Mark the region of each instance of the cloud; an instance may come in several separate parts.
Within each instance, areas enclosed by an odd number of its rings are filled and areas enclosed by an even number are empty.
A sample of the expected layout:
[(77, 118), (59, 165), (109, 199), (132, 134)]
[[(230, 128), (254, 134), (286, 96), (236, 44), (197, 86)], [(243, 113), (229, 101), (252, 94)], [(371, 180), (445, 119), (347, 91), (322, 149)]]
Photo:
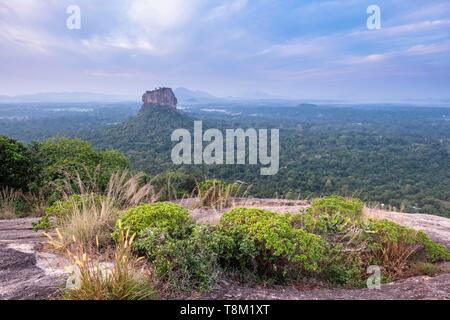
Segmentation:
[(155, 35), (160, 32), (165, 32), (171, 30), (178, 29), (189, 23), (192, 18), (194, 13), (201, 2), (198, 0), (192, 0), (188, 1), (184, 0), (145, 1), (137, 0), (129, 0), (127, 4), (126, 14), (128, 19), (132, 26), (136, 28), (140, 32), (144, 32), (148, 35)]
[(38, 53), (47, 53), (48, 36), (41, 33), (28, 28), (24, 28), (16, 26), (13, 26), (3, 22), (0, 22), (0, 28), (2, 32), (0, 35), (0, 43), (3, 42), (10, 43), (27, 49), (33, 52)]
[(107, 77), (105, 78), (112, 77), (126, 77), (130, 78), (131, 77), (135, 77), (136, 75), (135, 73), (127, 72), (116, 71), (106, 70), (84, 70), (85, 74), (96, 77)]
[[(443, 30), (442, 28), (450, 27), (450, 18), (445, 20), (432, 20), (420, 21), (412, 23), (397, 25), (386, 27), (383, 26), (381, 29), (376, 31), (384, 36), (397, 36), (414, 33), (415, 35), (419, 32), (431, 32), (434, 30)], [(352, 32), (350, 35), (354, 36), (367, 35), (373, 35), (374, 31), (367, 30), (363, 31)]]
[(260, 54), (265, 55), (270, 54), (282, 57), (286, 57), (312, 55), (320, 54), (331, 51), (334, 41), (329, 37), (317, 37), (315, 38), (307, 38), (297, 39), (286, 42), (273, 45), (261, 51)]
[(450, 42), (445, 42), (441, 43), (423, 44), (413, 46), (409, 48), (406, 52), (407, 53), (417, 55), (428, 55), (450, 51)]
[(445, 42), (442, 42), (426, 44), (421, 44), (415, 45), (402, 49), (384, 52), (383, 53), (371, 54), (364, 56), (360, 56), (352, 57), (343, 61), (343, 64), (347, 64), (376, 63), (392, 59), (404, 59), (408, 57), (421, 56), (432, 55), (436, 54), (450, 51), (450, 42), (449, 41)]
[(224, 4), (217, 6), (210, 10), (209, 14), (208, 15), (207, 20), (214, 20), (226, 18), (240, 11), (246, 7), (249, 1), (247, 0), (233, 0), (229, 1)]
[(43, 12), (43, 8), (46, 7), (45, 1), (31, 0), (3, 0), (0, 4), (0, 13), (5, 14), (14, 14), (16, 18), (25, 19), (35, 18), (38, 13)]

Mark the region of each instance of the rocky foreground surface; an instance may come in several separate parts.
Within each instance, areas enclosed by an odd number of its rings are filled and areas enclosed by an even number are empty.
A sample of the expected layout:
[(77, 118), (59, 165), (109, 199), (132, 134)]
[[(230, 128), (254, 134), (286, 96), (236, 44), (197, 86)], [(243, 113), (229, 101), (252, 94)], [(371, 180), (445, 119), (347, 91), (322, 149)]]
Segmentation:
[(27, 300), (42, 299), (51, 299), (57, 292), (59, 288), (63, 285), (66, 272), (64, 267), (69, 264), (64, 258), (43, 250), (43, 246), (48, 240), (41, 232), (37, 233), (31, 229), (31, 224), (35, 219), (26, 219), (17, 219), (0, 221), (0, 299), (23, 299)]
[[(35, 219), (28, 218), (0, 221), (0, 299), (51, 299), (56, 296), (59, 288), (64, 285), (67, 274), (65, 267), (69, 265), (65, 258), (50, 252), (44, 248), (47, 238), (41, 233), (32, 232), (31, 224)], [(359, 289), (309, 288), (280, 287), (274, 288), (260, 288), (239, 286), (233, 283), (223, 282), (213, 290), (200, 296), (201, 299), (284, 299), (301, 300), (334, 299), (450, 299), (450, 263), (443, 263), (441, 267), (442, 273), (435, 277), (422, 276), (409, 278), (392, 283), (382, 285), (380, 290)], [(423, 230), (434, 240), (444, 244), (450, 248), (450, 219), (435, 216), (399, 213), (367, 209), (365, 213), (372, 218), (392, 220), (400, 224), (417, 229)], [(300, 201), (292, 202), (269, 200), (251, 200), (245, 202), (245, 206), (269, 209), (282, 213), (295, 212), (306, 207), (305, 203)], [(207, 223), (214, 223), (220, 218), (221, 212), (207, 212), (203, 210), (194, 210), (190, 213), (197, 221)]]

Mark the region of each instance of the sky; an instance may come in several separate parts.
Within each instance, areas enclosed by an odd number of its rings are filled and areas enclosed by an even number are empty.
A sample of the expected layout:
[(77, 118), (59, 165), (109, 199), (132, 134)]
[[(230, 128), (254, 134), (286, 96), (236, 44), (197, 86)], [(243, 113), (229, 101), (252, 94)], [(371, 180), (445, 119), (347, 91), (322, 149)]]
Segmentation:
[[(42, 92), (81, 91), (139, 96), (146, 90), (161, 86), (188, 88), (207, 91), (217, 96), (252, 96), (260, 94), (300, 99), (325, 99), (383, 101), (394, 101), (410, 99), (450, 99), (450, 0), (323, 0), (227, 0), (21, 0), (0, 0), (0, 95), (15, 95)], [(378, 5), (381, 15), (381, 29), (371, 30), (367, 26), (367, 19), (372, 15), (366, 11), (370, 5)], [(80, 29), (67, 28), (67, 21), (70, 17), (66, 10), (73, 4), (80, 8)]]

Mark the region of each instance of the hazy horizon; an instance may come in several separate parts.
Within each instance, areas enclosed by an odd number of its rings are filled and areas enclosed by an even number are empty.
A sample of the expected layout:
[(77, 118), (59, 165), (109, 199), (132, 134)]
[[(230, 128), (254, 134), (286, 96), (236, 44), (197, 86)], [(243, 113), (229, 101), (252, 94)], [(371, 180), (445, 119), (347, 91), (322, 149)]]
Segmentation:
[[(0, 95), (0, 104), (5, 103), (82, 103), (91, 102), (95, 103), (112, 102), (130, 102), (135, 101), (141, 103), (142, 92), (136, 95), (116, 94), (110, 94), (99, 92), (86, 92), (76, 91), (70, 92), (60, 91), (58, 92), (40, 92), (17, 95), (12, 96), (8, 95)], [(228, 101), (275, 100), (296, 101), (300, 103), (326, 103), (338, 105), (343, 104), (400, 104), (398, 105), (406, 104), (422, 106), (434, 106), (437, 102), (438, 106), (443, 106), (450, 107), (450, 98), (437, 99), (429, 98), (386, 100), (338, 99), (311, 99), (276, 96), (260, 92), (258, 97), (256, 93), (239, 96), (219, 96), (211, 95), (212, 101), (217, 100), (217, 102), (230, 100)], [(193, 89), (182, 87), (174, 88), (175, 93), (180, 89), (189, 91), (192, 93), (201, 92), (206, 94), (210, 94), (208, 91)], [(198, 102), (207, 102), (207, 100), (200, 98)], [(181, 102), (184, 100), (176, 94), (177, 98)], [(147, 88), (151, 90), (154, 88)]]

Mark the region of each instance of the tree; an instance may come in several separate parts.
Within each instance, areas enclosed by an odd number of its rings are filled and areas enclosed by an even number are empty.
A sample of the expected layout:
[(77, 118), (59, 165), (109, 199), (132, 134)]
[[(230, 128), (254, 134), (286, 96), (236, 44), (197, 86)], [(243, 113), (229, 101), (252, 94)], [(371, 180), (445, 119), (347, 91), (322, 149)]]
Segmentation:
[(45, 141), (39, 144), (37, 148), (40, 160), (42, 164), (43, 168), (41, 183), (41, 187), (53, 193), (59, 193), (68, 177), (75, 177), (79, 176), (82, 181), (89, 182), (96, 180), (97, 186), (101, 189), (105, 188), (112, 173), (130, 168), (127, 158), (121, 153), (115, 150), (97, 151), (87, 142), (80, 139), (60, 138), (53, 138)]
[(27, 147), (21, 143), (13, 139), (4, 136), (0, 136), (0, 187), (9, 187), (19, 189), (27, 190), (30, 184), (35, 180), (38, 173), (37, 162), (33, 155)]

